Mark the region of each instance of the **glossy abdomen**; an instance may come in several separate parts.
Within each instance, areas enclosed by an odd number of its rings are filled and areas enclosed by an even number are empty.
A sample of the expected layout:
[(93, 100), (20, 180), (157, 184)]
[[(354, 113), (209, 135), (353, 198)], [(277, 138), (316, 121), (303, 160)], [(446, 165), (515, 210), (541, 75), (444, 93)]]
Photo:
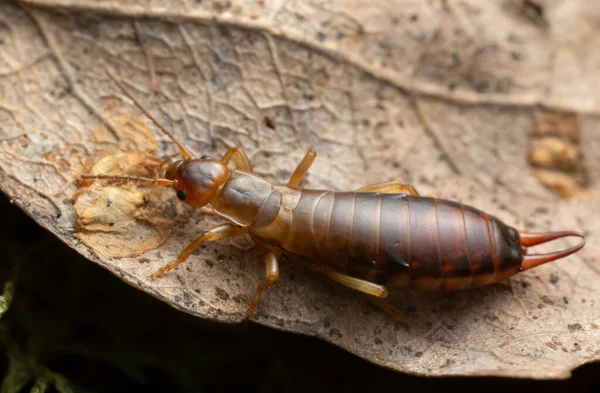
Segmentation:
[(278, 236), (272, 229), (266, 237), (261, 236), (265, 231), (251, 229), (259, 239), (278, 247), (292, 255), (308, 258), (315, 263), (324, 263), (350, 275), (385, 285), (390, 288), (407, 286), (417, 289), (440, 289), (453, 290), (479, 286), (502, 280), (518, 272), (522, 259), (518, 233), (495, 218), (470, 207), (448, 201), (400, 194), (358, 193), (337, 193), (324, 191), (302, 190), (293, 207), (288, 207), (287, 217), (276, 224), (287, 229)]

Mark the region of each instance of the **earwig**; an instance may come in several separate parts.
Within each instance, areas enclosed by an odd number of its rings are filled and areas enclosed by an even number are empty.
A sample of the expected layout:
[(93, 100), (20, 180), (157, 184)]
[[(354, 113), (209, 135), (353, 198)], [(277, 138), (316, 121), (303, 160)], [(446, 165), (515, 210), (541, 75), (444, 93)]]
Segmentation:
[[(275, 283), (279, 276), (279, 260), (284, 256), (305, 261), (313, 268), (336, 282), (363, 293), (386, 309), (380, 300), (388, 296), (388, 290), (406, 287), (421, 290), (458, 290), (479, 287), (497, 282), (542, 264), (566, 257), (580, 250), (586, 244), (583, 235), (570, 231), (539, 233), (518, 232), (494, 217), (469, 206), (445, 200), (420, 196), (412, 186), (395, 182), (370, 185), (351, 192), (305, 189), (298, 187), (316, 157), (316, 152), (309, 150), (297, 167), (286, 185), (276, 185), (253, 173), (251, 163), (243, 150), (232, 148), (219, 160), (206, 156), (198, 159), (144, 110), (116, 79), (120, 89), (176, 144), (182, 158), (169, 165), (163, 178), (154, 179), (106, 174), (83, 174), (82, 179), (113, 179), (174, 188), (178, 199), (194, 207), (210, 206), (214, 213), (230, 221), (205, 232), (186, 247), (173, 262), (165, 265), (151, 275), (152, 280), (163, 275), (184, 261), (204, 242), (222, 240), (247, 234), (258, 244), (266, 248), (266, 278), (259, 285), (245, 315), (249, 319), (259, 301), (261, 293)], [(568, 236), (575, 236), (584, 239), (574, 247), (545, 254), (528, 255), (527, 248)], [(227, 166), (232, 159), (235, 165), (233, 171)]]

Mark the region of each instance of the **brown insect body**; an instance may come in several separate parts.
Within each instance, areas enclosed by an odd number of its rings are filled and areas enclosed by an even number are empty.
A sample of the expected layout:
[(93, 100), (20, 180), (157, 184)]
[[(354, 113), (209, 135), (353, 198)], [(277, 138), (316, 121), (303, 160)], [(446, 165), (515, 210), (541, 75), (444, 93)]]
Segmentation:
[[(398, 183), (383, 183), (364, 187), (354, 192), (338, 192), (304, 189), (297, 187), (317, 155), (309, 150), (294, 172), (287, 186), (275, 185), (253, 173), (251, 164), (242, 150), (231, 148), (220, 161), (209, 157), (197, 159), (169, 133), (165, 130), (123, 89), (139, 108), (167, 135), (176, 143), (183, 158), (168, 167), (162, 180), (105, 174), (82, 175), (83, 179), (108, 179), (140, 182), (175, 188), (178, 198), (195, 207), (201, 207), (210, 204), (215, 212), (230, 222), (205, 232), (182, 251), (177, 260), (166, 265), (153, 274), (152, 279), (160, 276), (184, 261), (203, 243), (248, 234), (259, 244), (270, 250), (266, 258), (266, 278), (259, 286), (247, 312), (247, 318), (251, 315), (262, 292), (275, 282), (279, 275), (278, 259), (281, 254), (306, 261), (314, 268), (335, 281), (369, 295), (371, 299), (388, 311), (391, 306), (379, 302), (392, 288), (409, 287), (422, 290), (456, 290), (482, 286), (503, 280), (521, 271), (570, 255), (583, 247), (585, 242), (565, 250), (539, 255), (527, 255), (526, 248), (567, 236), (584, 237), (576, 232), (554, 232), (542, 234), (520, 233), (494, 217), (468, 206), (449, 201), (419, 196), (412, 186)], [(237, 169), (231, 171), (227, 165), (232, 158)]]

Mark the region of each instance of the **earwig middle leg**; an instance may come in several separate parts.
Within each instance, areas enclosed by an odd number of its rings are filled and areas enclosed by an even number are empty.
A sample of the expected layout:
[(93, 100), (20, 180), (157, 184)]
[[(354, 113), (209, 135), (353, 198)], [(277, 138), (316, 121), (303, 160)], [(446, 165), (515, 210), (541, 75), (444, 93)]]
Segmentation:
[(278, 255), (279, 257), (280, 253), (271, 251), (265, 256), (266, 279), (260, 283), (250, 304), (247, 310), (245, 316), (248, 320), (252, 315), (261, 295), (263, 291), (267, 289), (271, 286), (278, 280), (279, 276)]
[(205, 242), (223, 240), (233, 237), (240, 236), (247, 232), (246, 228), (227, 223), (227, 224), (220, 225), (205, 232), (191, 243), (181, 252), (176, 260), (162, 267), (150, 276), (152, 280), (162, 275), (171, 270), (179, 264), (183, 262), (201, 245)]
[(253, 173), (252, 165), (248, 157), (243, 150), (233, 147), (228, 150), (222, 158), (221, 161), (225, 167), (233, 157), (236, 169), (248, 172)]
[(412, 185), (399, 183), (395, 182), (388, 182), (384, 183), (380, 183), (364, 186), (354, 191), (361, 193), (374, 192), (379, 192), (384, 194), (405, 193), (414, 196), (419, 196), (419, 194)]
[(350, 288), (378, 298), (383, 298), (387, 297), (388, 293), (387, 289), (384, 286), (343, 274), (336, 271), (328, 265), (322, 265), (317, 269), (331, 279)]
[(304, 178), (315, 159), (317, 154), (314, 150), (308, 150), (305, 155), (301, 162), (300, 162), (291, 176), (288, 182), (288, 187), (297, 187)]

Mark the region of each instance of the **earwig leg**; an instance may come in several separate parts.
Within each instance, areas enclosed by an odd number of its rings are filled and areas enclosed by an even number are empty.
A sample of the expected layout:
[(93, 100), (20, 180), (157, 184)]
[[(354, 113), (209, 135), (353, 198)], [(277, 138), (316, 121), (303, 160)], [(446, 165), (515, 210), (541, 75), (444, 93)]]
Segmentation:
[(358, 189), (354, 192), (364, 193), (371, 192), (377, 192), (385, 194), (404, 193), (414, 196), (420, 196), (413, 186), (407, 184), (403, 184), (395, 182), (388, 182), (386, 183), (380, 183), (369, 185)]
[(287, 186), (291, 187), (297, 187), (303, 179), (311, 166), (315, 159), (317, 154), (314, 150), (308, 150), (305, 155), (301, 162), (300, 162), (291, 176)]
[(209, 241), (213, 241), (224, 240), (229, 238), (243, 235), (247, 230), (246, 228), (233, 225), (234, 224), (223, 224), (205, 232), (191, 243), (181, 252), (176, 260), (162, 267), (150, 276), (152, 280), (162, 275), (171, 270), (179, 264), (183, 262), (203, 243)]
[(340, 273), (336, 271), (328, 265), (322, 265), (317, 269), (333, 280), (350, 288), (364, 293), (369, 301), (400, 322), (407, 323), (407, 319), (403, 313), (391, 304), (387, 303), (384, 299), (388, 294), (387, 290), (384, 286), (350, 276)]
[(278, 280), (279, 276), (279, 271), (278, 260), (277, 260), (279, 253), (273, 252), (269, 252), (266, 256), (265, 261), (266, 275), (266, 279), (260, 283), (250, 304), (247, 310), (245, 316), (248, 320), (252, 315), (261, 295), (263, 291), (267, 289), (271, 286)]
[(409, 323), (409, 322), (405, 314), (395, 307), (384, 300), (380, 298), (368, 295), (366, 295), (367, 300), (400, 322), (405, 323)]
[(206, 207), (199, 208), (199, 210), (202, 214), (213, 215), (219, 215), (214, 211), (215, 210), (210, 207), (204, 206)]
[(388, 294), (387, 290), (384, 286), (343, 274), (336, 271), (328, 265), (323, 265), (318, 268), (320, 272), (324, 274), (331, 279), (350, 288), (378, 298), (385, 298)]
[(230, 148), (222, 158), (221, 161), (226, 167), (232, 157), (235, 164), (236, 169), (244, 171), (251, 173), (253, 172), (252, 166), (249, 159), (243, 150), (236, 148)]

